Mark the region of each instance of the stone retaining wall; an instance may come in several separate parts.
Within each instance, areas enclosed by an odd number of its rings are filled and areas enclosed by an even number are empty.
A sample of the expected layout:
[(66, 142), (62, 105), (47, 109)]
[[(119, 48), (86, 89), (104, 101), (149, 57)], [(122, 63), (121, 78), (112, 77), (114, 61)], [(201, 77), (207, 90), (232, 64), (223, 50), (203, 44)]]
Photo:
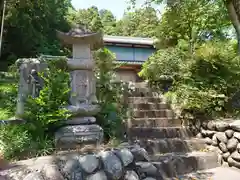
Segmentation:
[(239, 168), (240, 168), (240, 120), (228, 120), (226, 121), (210, 121), (201, 123), (200, 128), (199, 126), (200, 131), (197, 135), (198, 138), (203, 138), (205, 139), (207, 144), (213, 146), (211, 147), (215, 147), (219, 155), (221, 163), (225, 166), (233, 166)]
[(107, 150), (99, 152), (100, 153), (82, 155), (77, 153), (69, 153), (60, 155), (44, 157), (23, 161), (18, 162), (15, 166), (7, 170), (0, 172), (0, 177), (2, 176), (6, 178), (6, 180), (64, 180), (119, 180), (117, 179), (126, 180), (155, 180), (162, 179), (161, 174), (158, 170), (156, 166), (150, 162), (146, 150), (137, 146), (127, 146), (116, 149)]

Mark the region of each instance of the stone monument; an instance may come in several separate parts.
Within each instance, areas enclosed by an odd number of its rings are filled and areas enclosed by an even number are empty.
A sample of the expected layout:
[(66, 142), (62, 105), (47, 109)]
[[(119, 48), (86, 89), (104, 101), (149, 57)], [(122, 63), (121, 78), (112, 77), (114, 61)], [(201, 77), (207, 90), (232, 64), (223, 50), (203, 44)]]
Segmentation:
[(19, 78), (18, 92), (17, 105), (16, 116), (17, 118), (21, 118), (24, 113), (24, 104), (26, 99), (28, 95), (32, 95), (33, 97), (37, 97), (41, 88), (43, 84), (42, 80), (38, 77), (38, 72), (42, 72), (47, 66), (47, 64), (40, 61), (42, 60), (35, 58), (30, 58), (28, 59), (18, 59), (16, 62), (17, 67), (18, 65), (20, 80)]
[(101, 143), (103, 136), (103, 131), (101, 127), (95, 124), (96, 120), (94, 116), (101, 110), (97, 103), (96, 92), (96, 83), (94, 73), (95, 60), (94, 62), (92, 51), (99, 49), (103, 45), (102, 34), (100, 33), (93, 33), (83, 28), (73, 28), (70, 32), (66, 33), (57, 31), (57, 35), (65, 44), (72, 45), (72, 59), (68, 59), (68, 66), (70, 71), (71, 83), (71, 87), (70, 104), (67, 108), (72, 114), (72, 118), (66, 121), (66, 126), (62, 127), (56, 132), (55, 136), (57, 147), (64, 148), (74, 148), (77, 144), (96, 143)]

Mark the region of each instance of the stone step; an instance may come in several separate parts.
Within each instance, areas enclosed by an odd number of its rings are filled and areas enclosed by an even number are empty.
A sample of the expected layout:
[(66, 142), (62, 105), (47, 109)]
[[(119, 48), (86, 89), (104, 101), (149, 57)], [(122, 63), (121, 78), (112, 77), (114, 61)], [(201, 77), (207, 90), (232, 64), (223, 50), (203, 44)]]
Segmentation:
[(147, 103), (140, 103), (130, 104), (130, 107), (137, 110), (146, 110), (159, 109), (157, 110), (162, 109), (170, 109), (169, 105), (165, 103), (161, 102), (163, 103), (157, 103), (149, 102)]
[(205, 144), (205, 140), (201, 139), (191, 138), (191, 139), (171, 138), (165, 138), (163, 139), (155, 139), (157, 140), (151, 139), (146, 139), (148, 140), (143, 139), (137, 140), (137, 144), (146, 149), (146, 150), (149, 154), (166, 153), (174, 152), (185, 153), (193, 151), (199, 151), (207, 149), (207, 145)]
[(128, 97), (128, 102), (131, 103), (135, 104), (144, 103), (159, 103), (163, 102), (163, 99), (158, 97), (151, 97), (147, 96), (149, 97)]
[(187, 127), (178, 126), (176, 127), (166, 127), (148, 128), (135, 128), (133, 127), (129, 129), (129, 133), (128, 135), (130, 139), (148, 139), (153, 138), (151, 139), (169, 138), (179, 138), (188, 139), (191, 137), (193, 137), (192, 131)]
[(131, 92), (130, 96), (133, 97), (153, 97), (158, 98), (159, 96), (160, 95), (156, 92), (154, 92), (146, 88), (137, 88), (132, 92)]
[(180, 175), (187, 174), (195, 171), (215, 168), (220, 166), (219, 162), (218, 161), (218, 156), (216, 152), (203, 152), (195, 151), (197, 152), (185, 153), (181, 154), (173, 153), (152, 156), (151, 159), (153, 163), (159, 170), (159, 171), (163, 177), (176, 177)]
[(133, 127), (146, 127), (148, 128), (163, 127), (180, 126), (181, 124), (181, 120), (177, 119), (169, 118), (133, 118), (131, 121), (132, 128)]
[[(239, 180), (240, 178), (240, 170), (238, 169), (226, 167), (219, 167), (215, 168), (206, 170), (199, 171), (188, 174), (178, 176), (177, 179), (180, 180), (227, 180), (225, 179), (234, 180)], [(168, 180), (173, 180), (171, 179), (165, 179)]]
[(135, 110), (132, 112), (132, 116), (135, 118), (167, 118), (165, 117), (170, 118), (174, 118), (174, 112), (171, 110), (166, 109), (164, 110), (158, 110), (154, 109), (156, 110)]

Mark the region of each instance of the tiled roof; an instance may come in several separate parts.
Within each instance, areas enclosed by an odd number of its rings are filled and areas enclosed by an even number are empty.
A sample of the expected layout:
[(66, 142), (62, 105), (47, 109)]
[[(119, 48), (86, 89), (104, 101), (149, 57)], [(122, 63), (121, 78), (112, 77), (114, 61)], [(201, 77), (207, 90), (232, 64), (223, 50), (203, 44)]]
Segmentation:
[(105, 35), (103, 36), (103, 40), (104, 42), (117, 43), (124, 43), (131, 44), (148, 45), (152, 45), (154, 44), (154, 40), (151, 38), (146, 38), (136, 37), (120, 36), (113, 36)]

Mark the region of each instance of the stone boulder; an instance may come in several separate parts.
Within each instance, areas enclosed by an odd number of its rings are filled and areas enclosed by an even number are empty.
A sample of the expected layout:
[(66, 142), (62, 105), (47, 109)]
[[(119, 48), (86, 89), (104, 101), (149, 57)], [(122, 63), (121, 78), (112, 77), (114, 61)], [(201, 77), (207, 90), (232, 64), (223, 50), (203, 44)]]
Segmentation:
[(216, 130), (222, 132), (226, 131), (229, 127), (229, 123), (222, 121), (218, 122), (216, 122)]
[(234, 132), (233, 136), (240, 141), (240, 133), (238, 132)]
[(79, 160), (81, 168), (87, 173), (90, 173), (88, 174), (95, 172), (93, 171), (97, 170), (100, 164), (99, 159), (94, 155), (86, 155), (81, 157), (80, 156)]
[(135, 147), (131, 149), (131, 153), (133, 154), (135, 162), (136, 161), (149, 161), (150, 159), (148, 155), (148, 152), (143, 148), (137, 147)]
[(217, 132), (216, 135), (217, 139), (221, 142), (225, 143), (226, 144), (228, 140), (228, 139), (225, 133), (223, 132)]
[(43, 176), (40, 172), (34, 172), (27, 175), (27, 176), (22, 179), (24, 180), (45, 180)]
[(120, 159), (125, 167), (132, 163), (134, 159), (134, 157), (132, 153), (131, 153), (129, 149), (125, 148), (117, 151), (116, 150), (116, 154)]
[(104, 152), (100, 152), (99, 155), (101, 157), (103, 164), (105, 172), (107, 173), (110, 178), (115, 179), (120, 179), (120, 176), (121, 178), (123, 172), (123, 168), (122, 164), (120, 160), (113, 152), (109, 151), (102, 151)]
[(204, 140), (207, 145), (210, 145), (214, 142), (211, 141), (213, 140), (208, 137), (207, 136)]
[(87, 180), (108, 180), (106, 175), (104, 171), (100, 171), (98, 172), (94, 173), (96, 174), (89, 175), (86, 179)]
[(228, 159), (228, 163), (230, 167), (233, 166), (239, 168), (240, 168), (240, 163), (236, 161), (230, 156)]
[(232, 138), (234, 133), (234, 131), (230, 129), (228, 130), (226, 130), (225, 133), (228, 138)]
[(239, 153), (236, 151), (231, 154), (231, 158), (235, 160), (236, 161), (240, 162), (240, 153)]
[(222, 157), (226, 162), (228, 158), (231, 154), (230, 153), (230, 152), (227, 152), (222, 154)]
[(218, 146), (218, 140), (216, 134), (214, 134), (212, 138), (212, 145), (214, 146)]
[(228, 141), (227, 145), (227, 149), (231, 152), (235, 151), (237, 147), (238, 143), (238, 140), (236, 138), (232, 138)]
[(224, 153), (226, 153), (228, 150), (225, 143), (221, 142), (220, 141), (219, 146), (220, 150)]
[(134, 171), (126, 171), (125, 175), (124, 176), (124, 180), (140, 180), (138, 174)]
[(207, 124), (207, 128), (210, 130), (215, 130), (216, 128), (216, 123), (213, 121), (209, 121)]
[(230, 122), (230, 127), (234, 130), (240, 132), (240, 120), (237, 120), (235, 121), (231, 123)]

